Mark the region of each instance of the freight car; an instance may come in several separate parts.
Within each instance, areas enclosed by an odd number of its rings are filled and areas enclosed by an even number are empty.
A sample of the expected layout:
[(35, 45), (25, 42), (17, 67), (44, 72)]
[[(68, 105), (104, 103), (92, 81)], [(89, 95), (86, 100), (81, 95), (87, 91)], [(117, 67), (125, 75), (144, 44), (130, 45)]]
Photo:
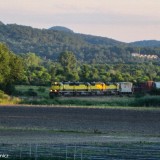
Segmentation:
[(85, 96), (102, 95), (110, 95), (127, 94), (132, 94), (133, 92), (133, 84), (130, 82), (123, 82), (113, 83), (95, 82), (90, 82), (92, 83), (84, 82), (53, 82), (51, 86), (51, 87), (49, 95), (52, 98), (56, 96), (61, 96), (59, 95), (68, 96)]
[(137, 93), (141, 93), (156, 94), (160, 94), (160, 82), (148, 81), (146, 82), (138, 83), (134, 84), (133, 89), (135, 94)]

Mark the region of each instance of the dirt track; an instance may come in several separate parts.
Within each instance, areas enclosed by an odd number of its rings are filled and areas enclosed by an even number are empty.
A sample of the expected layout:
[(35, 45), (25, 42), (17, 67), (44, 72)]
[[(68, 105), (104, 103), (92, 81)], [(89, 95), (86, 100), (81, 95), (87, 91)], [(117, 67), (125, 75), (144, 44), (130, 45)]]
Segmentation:
[[(123, 135), (127, 136), (134, 135), (139, 135), (143, 139), (142, 135), (159, 136), (160, 134), (160, 111), (153, 111), (145, 110), (147, 111), (133, 110), (111, 109), (91, 109), (81, 108), (45, 107), (36, 107), (4, 106), (0, 106), (0, 143), (9, 143), (16, 142), (17, 138), (23, 142), (33, 141), (34, 137), (37, 141), (41, 139), (41, 141), (45, 143), (49, 142), (54, 139), (57, 142), (63, 143), (63, 139), (66, 140), (65, 137), (68, 136), (67, 142), (75, 139), (76, 143), (78, 138), (83, 137), (85, 143), (91, 137), (91, 141), (97, 137), (99, 137), (99, 141), (103, 141), (104, 137), (118, 135)], [(66, 133), (58, 133), (53, 131), (63, 131), (68, 132)], [(74, 131), (74, 133), (68, 133), (69, 131)], [(81, 132), (83, 133), (76, 134), (76, 132)], [(102, 133), (98, 135), (94, 133)], [(77, 141), (81, 142), (81, 138)], [(44, 141), (46, 137), (47, 141)], [(113, 139), (116, 137), (112, 137)]]

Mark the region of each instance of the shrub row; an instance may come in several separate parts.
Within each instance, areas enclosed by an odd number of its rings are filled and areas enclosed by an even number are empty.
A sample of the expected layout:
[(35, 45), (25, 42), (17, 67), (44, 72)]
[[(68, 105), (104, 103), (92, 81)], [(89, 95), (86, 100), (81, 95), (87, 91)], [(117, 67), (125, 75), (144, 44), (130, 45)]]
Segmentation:
[(51, 104), (58, 105), (70, 105), (87, 106), (122, 106), (139, 107), (160, 107), (160, 96), (144, 96), (146, 97), (134, 98), (120, 98), (112, 100), (100, 101), (90, 101), (86, 100), (72, 99), (74, 98), (70, 99), (63, 100), (59, 98), (49, 99), (36, 100), (36, 99), (28, 101), (24, 101), (21, 103), (34, 104), (51, 105)]

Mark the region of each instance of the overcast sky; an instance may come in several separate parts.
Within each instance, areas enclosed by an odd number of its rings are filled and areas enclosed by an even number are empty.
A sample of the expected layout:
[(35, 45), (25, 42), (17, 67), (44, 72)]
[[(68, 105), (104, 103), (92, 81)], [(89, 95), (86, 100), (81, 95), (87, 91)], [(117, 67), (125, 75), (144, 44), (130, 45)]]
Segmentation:
[(79, 0), (16, 0), (0, 0), (0, 21), (6, 24), (16, 23), (17, 24), (31, 26), (35, 28), (49, 28), (53, 26), (64, 26), (69, 28), (78, 33), (90, 34), (95, 35), (112, 38), (118, 40), (126, 42), (141, 40), (149, 40), (151, 39), (160, 40), (160, 0)]

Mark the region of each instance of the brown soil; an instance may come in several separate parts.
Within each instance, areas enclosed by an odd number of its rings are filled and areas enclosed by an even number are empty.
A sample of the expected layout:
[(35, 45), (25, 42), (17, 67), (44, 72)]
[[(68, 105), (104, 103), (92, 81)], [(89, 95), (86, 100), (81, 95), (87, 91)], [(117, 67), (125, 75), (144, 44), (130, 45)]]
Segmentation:
[(151, 141), (155, 142), (160, 141), (160, 111), (142, 110), (111, 109), (75, 108), (57, 107), (37, 106), (0, 106), (0, 143), (64, 143), (97, 142), (120, 141)]

